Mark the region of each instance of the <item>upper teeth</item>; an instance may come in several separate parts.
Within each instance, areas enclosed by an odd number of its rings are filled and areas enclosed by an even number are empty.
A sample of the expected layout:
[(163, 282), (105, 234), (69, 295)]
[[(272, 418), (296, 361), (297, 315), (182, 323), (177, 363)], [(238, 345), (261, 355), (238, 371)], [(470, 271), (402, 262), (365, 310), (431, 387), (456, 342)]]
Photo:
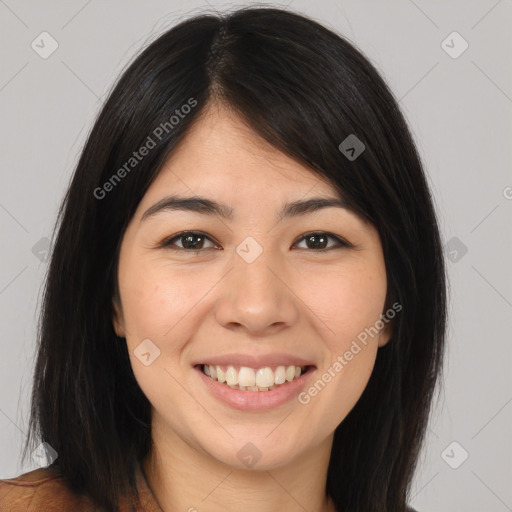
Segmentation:
[(275, 371), (269, 367), (263, 367), (258, 369), (242, 366), (238, 370), (232, 365), (228, 365), (224, 372), (222, 367), (218, 365), (203, 365), (203, 372), (210, 377), (228, 385), (234, 387), (241, 389), (250, 388), (268, 389), (292, 380), (300, 376), (303, 371), (302, 367), (291, 365), (287, 367), (283, 366), (277, 366)]

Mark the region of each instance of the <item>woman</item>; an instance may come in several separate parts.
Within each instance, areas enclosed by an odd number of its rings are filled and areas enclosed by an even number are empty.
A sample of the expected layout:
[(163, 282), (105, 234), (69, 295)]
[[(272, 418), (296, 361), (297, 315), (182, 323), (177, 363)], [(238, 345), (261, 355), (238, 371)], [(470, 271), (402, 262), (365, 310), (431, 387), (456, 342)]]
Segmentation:
[(51, 465), (0, 483), (0, 510), (19, 510), (196, 510), (406, 512), (411, 482), (425, 432), (433, 394), (442, 366), (446, 319), (445, 270), (438, 225), (426, 178), (408, 127), (387, 85), (369, 61), (345, 39), (301, 15), (277, 9), (246, 8), (224, 16), (201, 15), (183, 22), (159, 37), (129, 66), (108, 98), (89, 136), (61, 209), (45, 292), (33, 395), (29, 449), (48, 450)]

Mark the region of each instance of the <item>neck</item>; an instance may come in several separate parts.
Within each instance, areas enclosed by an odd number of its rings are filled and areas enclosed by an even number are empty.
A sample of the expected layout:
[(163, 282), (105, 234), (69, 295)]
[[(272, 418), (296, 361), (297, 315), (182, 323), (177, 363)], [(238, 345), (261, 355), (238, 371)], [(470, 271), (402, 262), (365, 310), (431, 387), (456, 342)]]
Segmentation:
[(153, 450), (142, 464), (149, 487), (163, 512), (193, 511), (225, 512), (233, 510), (242, 510), (246, 512), (280, 512), (284, 510), (291, 512), (335, 512), (334, 504), (325, 494), (327, 471), (332, 443), (332, 435), (309, 452), (301, 452), (299, 456), (288, 463), (270, 470), (244, 469), (233, 468), (219, 461), (197, 447), (192, 446), (170, 429), (161, 428), (156, 420), (152, 423)]

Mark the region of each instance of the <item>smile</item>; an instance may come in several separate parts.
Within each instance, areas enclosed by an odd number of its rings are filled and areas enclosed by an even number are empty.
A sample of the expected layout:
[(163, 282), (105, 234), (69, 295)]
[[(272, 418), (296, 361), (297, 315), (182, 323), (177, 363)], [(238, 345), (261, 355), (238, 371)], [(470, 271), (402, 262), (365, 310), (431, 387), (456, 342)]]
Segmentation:
[(228, 366), (202, 364), (202, 369), (203, 373), (211, 378), (231, 388), (242, 391), (261, 392), (267, 392), (294, 380), (299, 378), (310, 367), (290, 365), (288, 366), (281, 365), (274, 367), (269, 367), (253, 368), (245, 366), (226, 365)]
[(278, 407), (294, 401), (316, 372), (316, 366), (312, 365), (298, 366), (293, 364), (272, 366), (260, 366), (252, 362), (253, 366), (222, 364), (208, 364), (202, 363), (194, 365), (194, 372), (212, 397), (231, 408), (246, 412), (260, 412)]

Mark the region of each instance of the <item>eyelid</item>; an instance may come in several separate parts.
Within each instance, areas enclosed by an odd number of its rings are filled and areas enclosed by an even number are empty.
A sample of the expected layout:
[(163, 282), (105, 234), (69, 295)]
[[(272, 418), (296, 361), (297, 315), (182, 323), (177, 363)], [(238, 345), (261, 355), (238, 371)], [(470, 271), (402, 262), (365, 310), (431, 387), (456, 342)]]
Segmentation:
[(171, 242), (178, 240), (186, 235), (192, 235), (201, 236), (208, 240), (217, 245), (214, 239), (209, 235), (201, 231), (195, 230), (186, 230), (177, 233), (163, 240), (159, 245), (165, 248), (175, 249), (186, 252), (199, 252), (207, 250), (205, 249), (198, 249), (200, 250), (192, 249), (186, 249), (179, 247), (174, 246)]
[(293, 244), (294, 245), (305, 240), (308, 236), (319, 235), (323, 235), (336, 241), (337, 245), (330, 247), (326, 249), (304, 249), (310, 252), (326, 252), (338, 248), (349, 248), (353, 246), (350, 243), (340, 236), (339, 236), (327, 231), (323, 231), (314, 231), (305, 233), (301, 235), (296, 240)]
[[(170, 237), (165, 239), (159, 246), (167, 249), (181, 251), (186, 253), (190, 253), (192, 252), (197, 253), (205, 251), (209, 249), (214, 249), (213, 247), (198, 249), (187, 249), (175, 246), (171, 243), (189, 234), (201, 236), (213, 243), (217, 245), (214, 239), (209, 235), (201, 231), (193, 230), (186, 230), (175, 234)], [(343, 238), (330, 232), (317, 230), (305, 233), (301, 235), (294, 241), (293, 245), (303, 241), (309, 236), (318, 235), (323, 235), (336, 241), (337, 245), (324, 249), (303, 249), (309, 252), (327, 252), (338, 248), (353, 248), (354, 246)]]

